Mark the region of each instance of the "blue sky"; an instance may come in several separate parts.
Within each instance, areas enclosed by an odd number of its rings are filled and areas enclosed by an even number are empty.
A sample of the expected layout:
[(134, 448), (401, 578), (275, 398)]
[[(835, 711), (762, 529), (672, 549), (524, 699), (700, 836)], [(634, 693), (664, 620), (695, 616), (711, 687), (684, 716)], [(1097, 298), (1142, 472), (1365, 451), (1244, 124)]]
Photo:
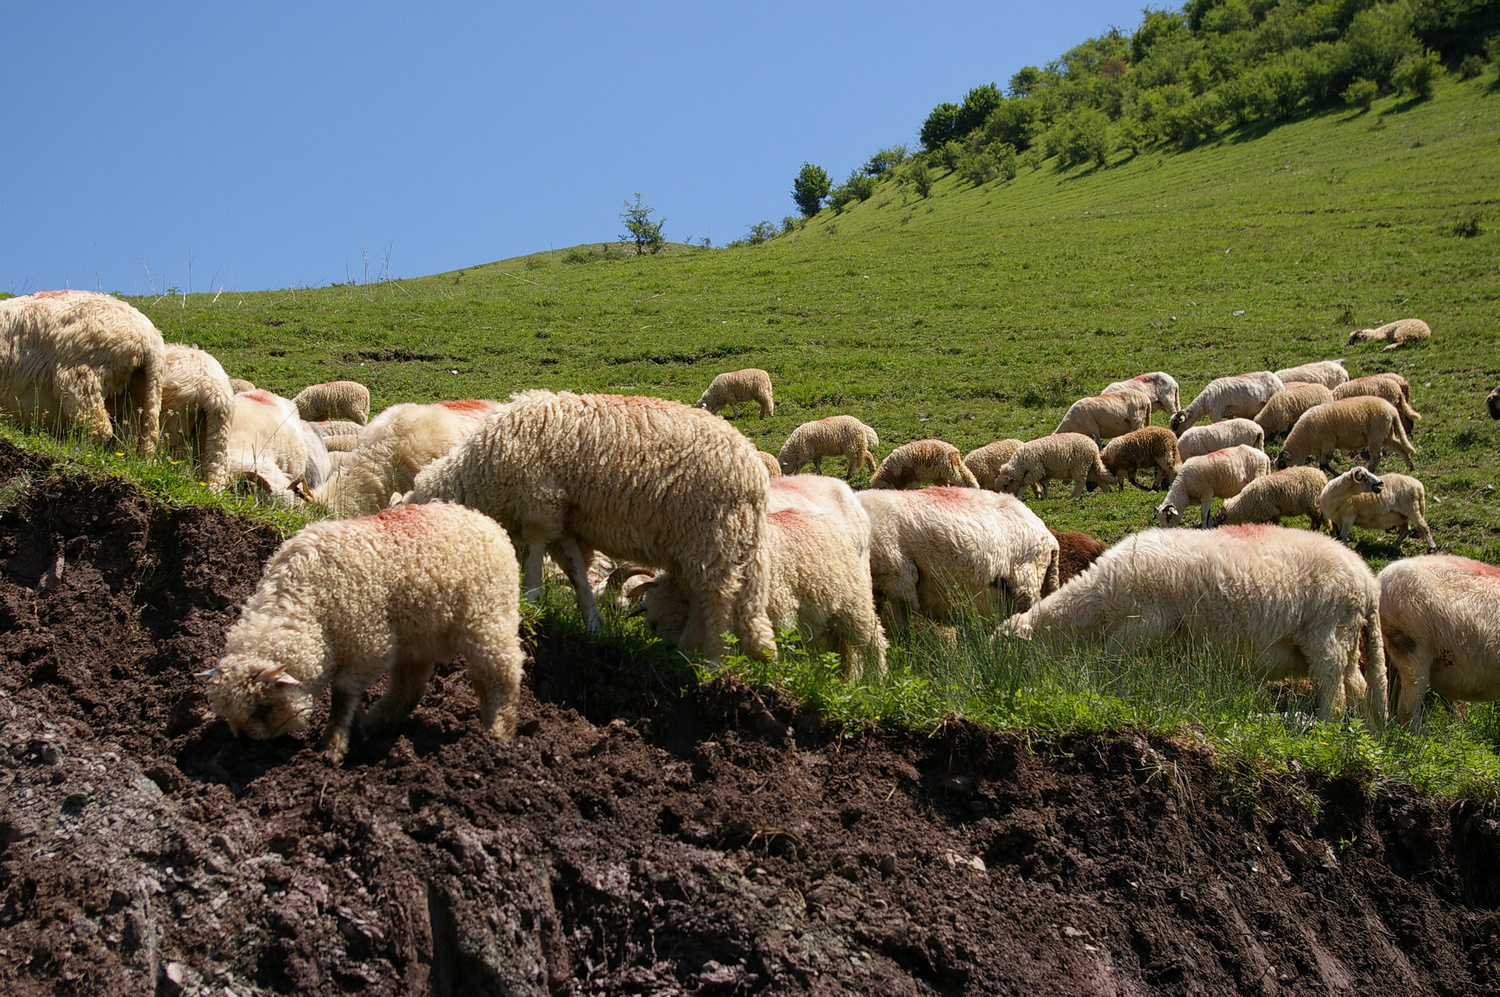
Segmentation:
[(6, 10), (7, 54), (0, 67), (8, 136), (0, 163), (0, 289), (20, 293), (65, 286), (140, 293), (177, 286), (194, 291), (312, 286), (364, 276), (363, 248), (373, 278), (385, 263), (397, 278), (439, 272), (540, 250), (617, 238), (623, 201), (639, 190), (664, 219), (667, 238), (728, 242), (754, 222), (794, 213), (790, 185), (804, 159), (824, 166), (837, 182), (881, 147), (909, 143), (933, 105), (1052, 57), (1113, 24), (1128, 32), (1139, 23), (1141, 0), (1055, 0), (1051, 3), (809, 2), (697, 3), (11, 3)]

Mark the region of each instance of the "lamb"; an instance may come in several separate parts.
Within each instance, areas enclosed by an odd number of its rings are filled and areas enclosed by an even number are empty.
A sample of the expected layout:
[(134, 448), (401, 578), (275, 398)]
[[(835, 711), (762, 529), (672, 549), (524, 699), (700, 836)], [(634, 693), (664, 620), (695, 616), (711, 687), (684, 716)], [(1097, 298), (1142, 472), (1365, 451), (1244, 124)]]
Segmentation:
[(1158, 489), (1170, 484), (1176, 477), (1181, 461), (1177, 436), (1165, 427), (1147, 426), (1110, 441), (1101, 454), (1101, 459), (1108, 472), (1123, 485), (1126, 481), (1139, 488), (1143, 488), (1136, 479), (1139, 470), (1146, 467), (1153, 470), (1152, 489)]
[(229, 378), (230, 385), (234, 393), (238, 393), (256, 390), (256, 385), (252, 382), (248, 380), (240, 378)]
[(1027, 640), (1038, 634), (1076, 638), (1095, 634), (1122, 644), (1165, 637), (1194, 642), (1225, 642), (1248, 648), (1248, 660), (1265, 680), (1309, 676), (1318, 690), (1320, 719), (1331, 720), (1353, 702), (1378, 726), (1386, 719), (1386, 678), (1377, 584), (1361, 557), (1319, 533), (1250, 523), (1204, 532), (1150, 529), (1128, 536), (1104, 554), (1087, 572), (1029, 610), (1007, 621), (1001, 631)]
[(774, 404), (771, 380), (768, 372), (757, 367), (718, 374), (700, 397), (695, 406), (714, 413), (727, 405), (734, 417), (738, 418), (737, 405), (742, 402), (754, 402), (758, 404), (761, 418), (767, 418), (774, 414)]
[(1310, 409), (1300, 417), (1288, 435), (1277, 461), (1277, 467), (1281, 468), (1305, 462), (1309, 456), (1317, 455), (1321, 467), (1327, 469), (1335, 450), (1357, 451), (1366, 448), (1370, 454), (1368, 466), (1372, 472), (1377, 471), (1385, 449), (1390, 448), (1403, 455), (1409, 470), (1414, 467), (1411, 457), (1415, 450), (1405, 433), (1398, 410), (1383, 399), (1371, 396), (1358, 396), (1338, 400)]
[(1092, 565), (1108, 548), (1106, 544), (1087, 534), (1079, 532), (1059, 532), (1048, 528), (1059, 545), (1059, 585), (1065, 585)]
[(896, 629), (905, 629), (911, 608), (940, 620), (950, 619), (957, 608), (971, 606), (983, 616), (1000, 611), (1006, 594), (1015, 608), (1029, 607), (1059, 585), (1059, 544), (1041, 520), (1015, 497), (983, 490), (936, 487), (915, 491), (867, 490), (857, 494), (871, 521), (870, 561), (874, 590)]
[(134, 441), (143, 455), (153, 455), (158, 437), (165, 347), (160, 333), (146, 316), (127, 303), (110, 295), (78, 291), (46, 291), (0, 301), (0, 410), (15, 416), (25, 427), (40, 426), (63, 432), (79, 430), (101, 444), (117, 432)]
[(1378, 483), (1368, 491), (1357, 491), (1350, 495), (1326, 491), (1320, 501), (1324, 514), (1340, 539), (1347, 541), (1353, 526), (1375, 530), (1399, 529), (1394, 545), (1399, 548), (1412, 526), (1416, 527), (1426, 543), (1429, 554), (1437, 550), (1437, 544), (1426, 519), (1425, 487), (1420, 480), (1407, 475), (1391, 473), (1378, 477)]
[(1302, 382), (1292, 382), (1269, 399), (1253, 421), (1263, 429), (1264, 440), (1273, 440), (1288, 433), (1302, 413), (1315, 406), (1335, 400), (1334, 392), (1321, 384)]
[(401, 403), (384, 409), (362, 432), (337, 473), (312, 494), (313, 501), (337, 516), (366, 515), (386, 506), (392, 494), (410, 491), (419, 472), (433, 461), (449, 453), (478, 426), (499, 404), (491, 400), (466, 399), (428, 404)]
[(1485, 563), (1457, 556), (1419, 556), (1393, 562), (1380, 573), (1380, 618), (1393, 685), (1391, 692), (1397, 718), (1419, 732), (1423, 702), (1429, 688), (1450, 700), (1489, 701), (1500, 699), (1500, 626), (1500, 569)]
[(747, 654), (775, 659), (774, 633), (766, 613), (770, 553), (765, 543), (768, 477), (750, 442), (726, 421), (681, 403), (642, 396), (590, 395), (534, 390), (514, 394), (451, 452), (423, 469), (402, 501), (410, 505), (436, 498), (463, 503), (492, 515), (525, 547), (525, 590), (534, 592), (540, 584), (543, 558), (549, 548), (569, 573), (586, 626), (596, 632), (603, 624), (586, 572), (594, 551), (670, 571), (686, 589), (691, 603), (681, 645), (716, 660), (723, 652), (722, 633), (733, 629)]
[(303, 420), (311, 421), (346, 419), (363, 426), (368, 422), (370, 409), (370, 396), (368, 388), (358, 382), (345, 380), (315, 384), (304, 389), (293, 399)]
[(1413, 317), (1394, 321), (1373, 329), (1365, 329), (1351, 332), (1348, 340), (1349, 344), (1371, 341), (1390, 342), (1384, 349), (1390, 351), (1410, 343), (1430, 337), (1431, 329), (1425, 321)]
[(1247, 484), (1238, 495), (1225, 500), (1215, 518), (1217, 525), (1238, 525), (1248, 523), (1267, 523), (1280, 526), (1283, 517), (1308, 515), (1312, 529), (1318, 530), (1324, 522), (1319, 500), (1327, 484), (1327, 476), (1317, 468), (1304, 466), (1284, 469), (1255, 479)]
[(208, 672), (211, 705), (236, 734), (267, 740), (305, 726), (323, 689), (332, 686), (332, 703), (321, 746), (330, 763), (343, 761), (364, 692), (389, 672), (389, 690), (362, 719), (366, 728), (377, 734), (394, 729), (416, 705), (437, 663), (463, 654), (479, 705), (482, 726), (497, 741), (513, 738), (524, 657), (519, 639), (518, 574), (514, 549), (504, 531), (485, 515), (456, 505), (435, 503), (385, 510), (366, 518), (313, 523), (282, 544), (266, 563), (259, 585), (228, 634), (224, 654)]
[(198, 464), (203, 477), (213, 491), (221, 491), (228, 483), (228, 451), (234, 395), (228, 378), (219, 362), (211, 355), (197, 348), (179, 344), (165, 344), (163, 352), (162, 393), (159, 425), (161, 436), (170, 451), (188, 453)]
[(234, 395), (231, 413), (229, 441), (226, 449), (225, 472), (227, 481), (247, 483), (280, 504), (292, 505), (308, 469), (309, 455), (307, 441), (294, 405), (288, 400), (261, 389)]
[(999, 490), (995, 484), (995, 478), (1001, 468), (1008, 462), (1024, 442), (1020, 440), (1011, 438), (997, 441), (987, 444), (972, 451), (964, 457), (963, 462), (974, 476), (980, 487), (990, 490)]
[(1486, 397), (1486, 407), (1492, 419), (1500, 420), (1500, 386), (1498, 386)]
[(1333, 392), (1334, 399), (1369, 396), (1382, 398), (1396, 408), (1401, 415), (1403, 427), (1408, 435), (1412, 432), (1415, 422), (1421, 420), (1421, 415), (1410, 405), (1410, 386), (1407, 379), (1398, 374), (1388, 372), (1355, 379), (1341, 386)]
[(1106, 491), (1117, 482), (1102, 463), (1097, 445), (1087, 435), (1063, 432), (1024, 443), (994, 477), (996, 489), (1016, 496), (1032, 486), (1040, 485), (1040, 494), (1045, 498), (1049, 481), (1053, 479), (1072, 481), (1074, 498), (1082, 496), (1087, 482), (1095, 483)]
[(778, 477), (782, 475), (780, 462), (776, 455), (757, 449), (756, 456), (766, 468), (770, 477)]
[(1190, 458), (1182, 463), (1177, 476), (1163, 501), (1156, 509), (1157, 525), (1164, 527), (1180, 525), (1184, 511), (1193, 503), (1201, 504), (1203, 528), (1208, 528), (1211, 522), (1210, 508), (1213, 497), (1229, 498), (1238, 495), (1252, 480), (1271, 473), (1270, 460), (1263, 451), (1248, 445), (1241, 445), (1204, 455)]
[(846, 478), (852, 480), (856, 472), (867, 465), (872, 472), (878, 467), (870, 451), (878, 442), (875, 431), (851, 415), (836, 415), (801, 424), (791, 433), (778, 454), (778, 459), (783, 474), (795, 474), (802, 467), (811, 462), (816, 473), (821, 473), (822, 458), (842, 456), (847, 460)]
[(1251, 373), (1222, 377), (1210, 382), (1186, 408), (1173, 414), (1170, 425), (1179, 436), (1206, 414), (1212, 423), (1228, 417), (1254, 418), (1273, 394), (1285, 387), (1278, 376), (1268, 370)]
[(1054, 434), (1074, 432), (1089, 436), (1098, 444), (1100, 440), (1118, 437), (1149, 424), (1153, 403), (1152, 397), (1135, 389), (1127, 389), (1082, 399), (1073, 403), (1056, 428)]
[(1276, 375), (1282, 380), (1284, 385), (1289, 386), (1294, 382), (1318, 384), (1333, 390), (1348, 380), (1349, 376), (1343, 365), (1345, 361), (1340, 360), (1312, 362), (1276, 371)]
[(1126, 381), (1115, 382), (1105, 387), (1099, 394), (1105, 395), (1125, 390), (1137, 390), (1146, 394), (1153, 400), (1152, 411), (1160, 411), (1169, 416), (1176, 412), (1180, 407), (1179, 385), (1175, 379), (1165, 372), (1159, 371), (1140, 375)]
[(975, 488), (980, 487), (976, 477), (964, 464), (959, 450), (951, 444), (935, 439), (922, 439), (898, 446), (883, 460), (870, 479), (870, 487), (900, 489), (927, 484), (936, 484)]
[(1259, 424), (1248, 418), (1234, 418), (1186, 430), (1177, 438), (1180, 457), (1184, 460), (1242, 444), (1264, 449), (1265, 432)]

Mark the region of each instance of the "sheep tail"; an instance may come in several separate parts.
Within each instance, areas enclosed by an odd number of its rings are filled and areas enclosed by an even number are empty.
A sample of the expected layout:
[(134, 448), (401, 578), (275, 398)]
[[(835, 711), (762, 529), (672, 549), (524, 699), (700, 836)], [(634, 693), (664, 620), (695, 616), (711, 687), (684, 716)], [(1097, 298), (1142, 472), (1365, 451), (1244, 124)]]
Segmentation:
[(756, 544), (753, 556), (744, 568), (740, 587), (734, 606), (736, 632), (739, 637), (742, 649), (751, 656), (764, 661), (774, 661), (777, 657), (774, 633), (767, 611), (770, 593), (771, 571), (771, 551), (766, 539), (766, 531), (762, 529), (761, 542)]
[(1041, 590), (1041, 596), (1044, 598), (1057, 590), (1060, 586), (1060, 551), (1057, 547), (1050, 551), (1049, 561)]
[(1388, 694), (1387, 669), (1378, 609), (1372, 607), (1364, 619), (1361, 644), (1362, 652), (1362, 669), (1367, 685), (1367, 708), (1372, 725), (1378, 728), (1384, 726), (1388, 716)]

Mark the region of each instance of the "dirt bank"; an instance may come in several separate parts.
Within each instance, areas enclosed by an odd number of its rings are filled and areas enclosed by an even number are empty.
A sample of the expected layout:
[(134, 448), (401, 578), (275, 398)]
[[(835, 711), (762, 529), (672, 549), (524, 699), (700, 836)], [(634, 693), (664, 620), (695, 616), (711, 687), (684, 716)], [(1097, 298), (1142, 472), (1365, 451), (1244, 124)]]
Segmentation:
[(153, 508), (126, 482), (61, 475), (24, 452), (0, 447), (0, 884), (0, 992), (19, 997), (48, 994), (785, 994), (1495, 994), (1500, 936), (1500, 816), (1493, 808), (1436, 806), (1399, 794), (1368, 798), (1352, 783), (1312, 781), (1230, 808), (1204, 749), (1125, 735), (1031, 744), (957, 723), (933, 737), (887, 732), (841, 743), (782, 705), (738, 688), (687, 689), (681, 676), (538, 634), (516, 743), (498, 746), (478, 736), (473, 698), (460, 671), (445, 666), (397, 739), (360, 745), (342, 769), (326, 767), (299, 738), (239, 744), (209, 715), (191, 672), (211, 661), (276, 538), (218, 512)]

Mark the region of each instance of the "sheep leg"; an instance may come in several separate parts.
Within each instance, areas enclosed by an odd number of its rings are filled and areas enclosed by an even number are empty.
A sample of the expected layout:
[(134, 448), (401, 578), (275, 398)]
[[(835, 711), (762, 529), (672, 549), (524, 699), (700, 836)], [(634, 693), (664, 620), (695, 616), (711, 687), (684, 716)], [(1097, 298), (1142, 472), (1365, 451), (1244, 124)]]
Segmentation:
[(1317, 689), (1319, 700), (1318, 719), (1327, 722), (1342, 714), (1348, 704), (1348, 695), (1357, 691), (1356, 702), (1364, 699), (1365, 681), (1357, 666), (1357, 651), (1353, 654), (1338, 640), (1336, 631), (1331, 627), (1317, 632), (1299, 648), (1307, 661), (1310, 675)]
[(327, 760), (335, 764), (341, 763), (348, 751), (353, 720), (364, 690), (350, 690), (333, 685), (330, 711), (320, 748)]
[(390, 671), (388, 691), (366, 712), (362, 722), (368, 731), (378, 735), (387, 733), (399, 724), (413, 710), (423, 694), (435, 667), (435, 662), (401, 661)]
[(1436, 552), (1437, 546), (1432, 532), (1428, 524), (1423, 517), (1418, 516), (1415, 521), (1417, 527), (1427, 546), (1429, 554)]
[(540, 540), (526, 540), (526, 553), (522, 583), (523, 597), (532, 600), (540, 599), (542, 592), (542, 578), (543, 562), (546, 551), (546, 543)]
[[(814, 473), (821, 475), (821, 463), (822, 457), (817, 455), (813, 460)], [(849, 479), (854, 475), (852, 469), (848, 474)]]
[(1212, 491), (1208, 491), (1202, 499), (1201, 507), (1202, 515), (1201, 524), (1201, 528), (1208, 529), (1212, 525), (1211, 504), (1214, 496)]
[(1073, 489), (1071, 497), (1075, 499), (1080, 498), (1083, 494), (1085, 490), (1087, 478), (1087, 472), (1079, 472), (1075, 470), (1072, 477)]
[(482, 725), (493, 738), (504, 741), (514, 738), (517, 718), (517, 703), (523, 672), (524, 656), (516, 633), (497, 621), (489, 620), (470, 624), (470, 639), (462, 641), (462, 650), (468, 665), (467, 674), (478, 698)]
[(54, 379), (59, 398), (64, 429), (80, 428), (96, 442), (108, 441), (112, 433), (111, 421), (106, 408), (99, 379), (90, 367), (82, 365), (59, 370)]
[(1388, 662), (1395, 671), (1398, 679), (1397, 716), (1414, 733), (1421, 733), (1424, 702), (1430, 680), (1431, 668), (1436, 656), (1428, 649), (1415, 644), (1405, 634), (1393, 633), (1392, 638), (1386, 642), (1386, 653)]
[(564, 566), (575, 589), (577, 603), (589, 632), (597, 632), (603, 628), (602, 616), (598, 608), (587, 573), (590, 558), (585, 556), (575, 536), (566, 535), (559, 541), (559, 546), (564, 556)]

